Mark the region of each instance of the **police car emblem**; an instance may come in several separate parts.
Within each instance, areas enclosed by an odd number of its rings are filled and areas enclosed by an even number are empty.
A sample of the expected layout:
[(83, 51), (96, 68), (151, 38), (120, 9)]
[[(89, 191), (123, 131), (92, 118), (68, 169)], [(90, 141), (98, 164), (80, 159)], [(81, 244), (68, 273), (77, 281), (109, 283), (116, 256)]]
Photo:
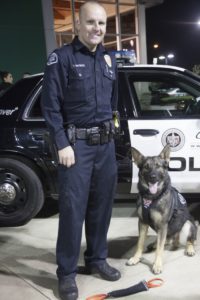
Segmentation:
[(163, 133), (162, 140), (161, 138), (163, 146), (167, 145), (165, 144), (170, 144), (171, 151), (175, 151), (174, 152), (179, 150), (184, 146), (185, 142), (185, 138), (184, 134), (180, 130), (173, 128), (167, 130)]
[(106, 62), (109, 67), (112, 67), (112, 63), (111, 58), (107, 53), (105, 56), (104, 54), (104, 58)]
[(47, 63), (48, 66), (54, 64), (58, 62), (58, 58), (57, 54), (53, 52), (49, 57)]

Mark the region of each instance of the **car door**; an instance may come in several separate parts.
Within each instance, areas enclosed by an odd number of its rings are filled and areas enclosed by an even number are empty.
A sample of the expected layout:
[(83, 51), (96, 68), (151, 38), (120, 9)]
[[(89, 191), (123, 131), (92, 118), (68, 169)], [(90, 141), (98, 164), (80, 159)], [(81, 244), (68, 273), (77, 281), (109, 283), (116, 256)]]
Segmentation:
[(42, 168), (45, 173), (46, 177), (46, 184), (49, 185), (48, 191), (51, 196), (57, 196), (57, 190), (58, 190), (56, 177), (57, 179), (57, 162), (56, 151), (53, 144), (50, 139), (49, 135), (49, 131), (46, 126), (44, 118), (42, 114), (41, 105), (40, 101), (41, 101), (42, 84), (40, 83), (27, 101), (26, 105), (23, 112), (18, 121), (18, 125), (16, 129), (16, 133), (17, 137), (20, 142), (21, 147), (26, 149), (30, 156), (34, 157), (38, 165)]
[[(200, 193), (200, 100), (200, 89), (199, 82), (194, 80), (182, 72), (170, 71), (166, 69), (161, 71), (157, 70), (133, 71), (126, 74), (135, 113), (133, 118), (128, 120), (128, 123), (131, 145), (147, 156), (151, 156), (158, 155), (166, 144), (169, 143), (171, 147), (171, 157), (169, 167), (169, 172), (172, 180), (172, 184), (182, 193)], [(131, 193), (137, 192), (138, 169), (133, 162), (132, 171), (132, 182)]]

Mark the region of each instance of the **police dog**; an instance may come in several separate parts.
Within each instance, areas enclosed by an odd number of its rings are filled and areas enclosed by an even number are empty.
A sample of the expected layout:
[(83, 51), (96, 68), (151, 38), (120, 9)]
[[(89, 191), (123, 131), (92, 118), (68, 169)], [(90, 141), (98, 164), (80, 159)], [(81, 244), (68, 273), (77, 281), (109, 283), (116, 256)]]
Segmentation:
[(185, 236), (186, 253), (189, 257), (195, 255), (194, 244), (197, 233), (197, 227), (193, 219), (188, 210), (186, 202), (183, 196), (175, 189), (171, 185), (171, 181), (168, 172), (168, 167), (170, 156), (170, 146), (166, 145), (159, 156), (143, 156), (139, 151), (134, 148), (131, 149), (133, 159), (139, 170), (138, 192), (139, 190), (138, 201), (139, 231), (139, 237), (135, 255), (128, 260), (127, 265), (135, 265), (140, 261), (142, 254), (149, 226), (157, 232), (157, 240), (155, 244), (156, 251), (154, 264), (153, 265), (152, 270), (154, 274), (158, 274), (162, 272), (162, 255), (166, 241), (170, 240), (174, 249), (178, 248), (181, 236)]

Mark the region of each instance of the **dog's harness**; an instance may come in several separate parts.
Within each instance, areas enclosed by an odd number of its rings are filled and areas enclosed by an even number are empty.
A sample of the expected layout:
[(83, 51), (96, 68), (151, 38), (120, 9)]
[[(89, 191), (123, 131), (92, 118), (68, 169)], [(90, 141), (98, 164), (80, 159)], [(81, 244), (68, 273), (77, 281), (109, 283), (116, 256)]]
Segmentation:
[[(170, 191), (171, 197), (171, 206), (169, 210), (168, 225), (168, 236), (170, 236), (181, 230), (181, 229), (183, 225), (189, 217), (189, 214), (187, 208), (187, 203), (184, 197), (173, 187), (172, 186)], [(156, 229), (150, 215), (150, 209), (155, 208), (159, 199), (155, 200), (149, 200), (143, 197), (142, 202), (142, 215), (144, 223), (149, 225), (152, 229)]]
[(171, 194), (173, 205), (173, 209), (172, 214), (170, 219), (169, 217), (168, 228), (168, 236), (171, 236), (180, 231), (186, 221), (191, 218), (189, 214), (189, 212), (187, 208), (187, 204), (186, 200), (176, 189), (172, 187), (171, 190)]

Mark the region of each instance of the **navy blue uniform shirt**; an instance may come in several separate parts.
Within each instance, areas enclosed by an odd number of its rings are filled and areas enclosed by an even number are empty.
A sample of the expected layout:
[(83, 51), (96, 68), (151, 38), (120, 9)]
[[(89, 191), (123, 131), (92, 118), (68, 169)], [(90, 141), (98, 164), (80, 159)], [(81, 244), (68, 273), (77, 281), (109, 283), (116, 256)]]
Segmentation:
[(42, 107), (43, 113), (51, 134), (59, 150), (69, 145), (69, 143), (64, 129), (63, 124), (73, 124), (77, 127), (86, 127), (98, 125), (104, 121), (112, 119), (112, 111), (117, 109), (117, 95), (116, 72), (116, 65), (114, 57), (110, 56), (103, 46), (100, 44), (95, 52), (90, 52), (79, 40), (77, 36), (71, 43), (56, 50), (49, 56), (45, 70), (42, 95)]

